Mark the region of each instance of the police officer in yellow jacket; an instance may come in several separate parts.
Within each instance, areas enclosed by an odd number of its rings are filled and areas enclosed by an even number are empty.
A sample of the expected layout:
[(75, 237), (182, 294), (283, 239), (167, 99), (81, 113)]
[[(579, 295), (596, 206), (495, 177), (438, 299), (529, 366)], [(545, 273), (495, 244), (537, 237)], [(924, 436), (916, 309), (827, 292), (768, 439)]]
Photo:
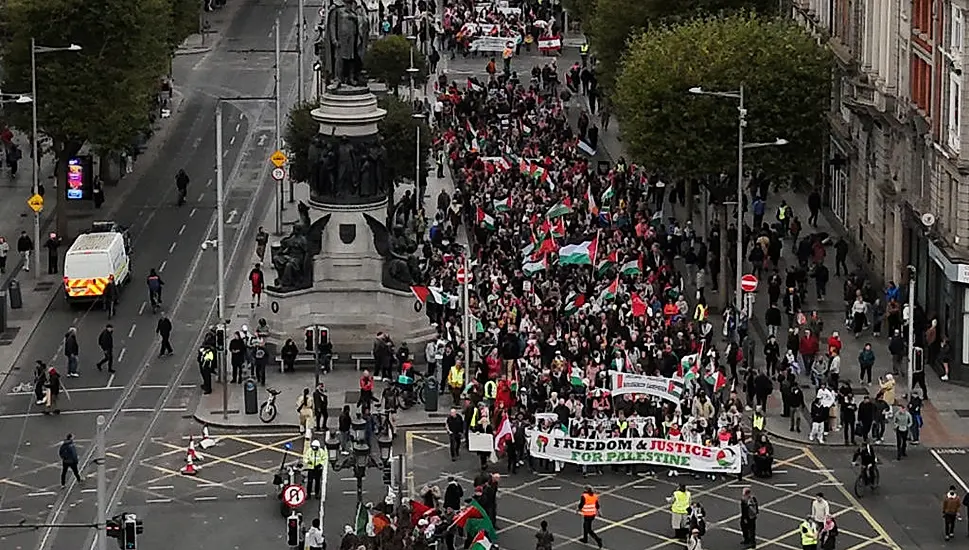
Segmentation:
[(315, 495), (315, 499), (320, 499), (322, 491), (322, 477), (323, 469), (326, 465), (327, 457), (326, 452), (322, 450), (319, 440), (313, 440), (311, 444), (305, 448), (302, 459), (304, 467), (307, 473), (306, 477), (307, 481), (307, 495)]
[(802, 550), (817, 550), (818, 544), (818, 535), (817, 526), (809, 515), (800, 525), (800, 533)]
[(691, 495), (684, 484), (679, 484), (677, 490), (673, 492), (672, 496), (667, 498), (667, 501), (671, 503), (671, 526), (674, 532), (674, 536), (679, 539), (685, 539), (689, 529), (688, 517), (691, 503)]
[(599, 514), (600, 508), (599, 497), (595, 493), (592, 487), (587, 487), (580, 497), (578, 505), (578, 511), (583, 517), (583, 528), (581, 542), (584, 544), (588, 542), (588, 537), (592, 538), (600, 549), (604, 546), (601, 538), (594, 530), (592, 526), (594, 520)]
[(198, 359), (200, 373), (202, 380), (201, 388), (203, 393), (207, 395), (212, 393), (212, 374), (215, 369), (215, 356), (214, 352), (211, 348), (205, 347), (200, 349)]

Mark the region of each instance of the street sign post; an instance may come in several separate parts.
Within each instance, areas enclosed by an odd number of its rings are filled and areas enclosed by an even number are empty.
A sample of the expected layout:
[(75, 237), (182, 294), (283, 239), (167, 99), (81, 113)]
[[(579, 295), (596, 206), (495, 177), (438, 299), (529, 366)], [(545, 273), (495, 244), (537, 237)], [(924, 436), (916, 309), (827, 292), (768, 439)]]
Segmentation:
[(282, 181), (285, 177), (285, 170), (281, 167), (277, 167), (272, 170), (271, 174), (273, 179), (277, 181)]
[(464, 285), (468, 282), (473, 279), (473, 275), (469, 274), (464, 267), (459, 267), (457, 271), (456, 276), (458, 284)]
[(283, 499), (285, 504), (291, 508), (297, 508), (304, 504), (307, 498), (307, 494), (305, 488), (299, 485), (288, 485), (283, 488)]
[(38, 194), (35, 194), (29, 198), (27, 202), (28, 206), (35, 212), (38, 213), (42, 211), (44, 206), (44, 200), (42, 196)]
[(281, 151), (278, 150), (270, 156), (270, 161), (275, 167), (280, 168), (285, 165), (288, 159), (285, 154)]
[(748, 293), (752, 293), (756, 291), (758, 286), (758, 280), (755, 275), (749, 274), (745, 274), (741, 279), (741, 291)]

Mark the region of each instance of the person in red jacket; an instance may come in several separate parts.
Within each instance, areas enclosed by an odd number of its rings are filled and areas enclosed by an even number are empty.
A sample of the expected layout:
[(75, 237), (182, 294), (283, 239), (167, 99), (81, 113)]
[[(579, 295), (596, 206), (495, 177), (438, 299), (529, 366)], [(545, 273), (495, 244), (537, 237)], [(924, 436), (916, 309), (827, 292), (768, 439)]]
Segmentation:
[(251, 290), (252, 294), (251, 301), (251, 308), (253, 308), (260, 305), (261, 295), (264, 285), (264, 278), (260, 263), (256, 262), (249, 275), (249, 280), (251, 284)]
[(800, 339), (799, 350), (802, 356), (802, 364), (805, 368), (809, 368), (813, 361), (819, 350), (819, 341), (817, 336), (810, 330), (806, 329)]
[(359, 384), (360, 394), (358, 402), (358, 407), (365, 406), (369, 407), (373, 401), (374, 379), (369, 370), (364, 370), (360, 378)]
[(840, 353), (843, 345), (838, 331), (834, 331), (827, 341), (828, 351), (828, 355), (834, 355), (835, 352)]

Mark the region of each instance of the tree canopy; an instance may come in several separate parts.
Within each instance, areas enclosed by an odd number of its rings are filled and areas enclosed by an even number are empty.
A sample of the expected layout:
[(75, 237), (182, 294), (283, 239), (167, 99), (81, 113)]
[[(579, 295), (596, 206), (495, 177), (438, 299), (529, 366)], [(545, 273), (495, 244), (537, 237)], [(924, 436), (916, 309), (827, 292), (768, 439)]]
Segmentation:
[[(416, 169), (417, 125), (422, 126), (421, 149), (421, 158), (426, 160), (430, 151), (430, 132), (425, 120), (412, 118), (412, 110), (408, 102), (389, 96), (378, 99), (380, 107), (387, 111), (386, 117), (378, 126), (387, 154), (386, 158), (388, 173), (393, 182), (406, 178), (413, 179)], [(297, 181), (307, 181), (309, 177), (309, 168), (306, 161), (310, 144), (319, 131), (319, 124), (311, 117), (311, 111), (319, 105), (315, 102), (309, 102), (296, 106), (290, 111), (285, 133), (291, 177)]]
[(202, 3), (198, 0), (167, 0), (170, 5), (171, 22), (168, 28), (169, 32), (168, 40), (169, 48), (173, 53), (180, 46), (185, 39), (201, 30), (199, 17)]
[(711, 91), (735, 91), (744, 84), (747, 115), (745, 143), (772, 142), (779, 137), (790, 141), (787, 147), (769, 147), (748, 152), (745, 165), (763, 169), (769, 175), (814, 175), (827, 133), (826, 115), (830, 101), (832, 55), (793, 22), (761, 19), (755, 16), (737, 15), (723, 18), (696, 20), (676, 26), (656, 27), (631, 41), (613, 98), (630, 159), (676, 177), (698, 178), (736, 172), (737, 101), (733, 99), (701, 96), (687, 92), (696, 85)]
[[(40, 46), (55, 48), (76, 44), (81, 46), (81, 51), (37, 53), (37, 105), (39, 130), (52, 139), (59, 166), (60, 185), (66, 186), (66, 163), (86, 142), (101, 150), (118, 151), (131, 144), (135, 137), (149, 126), (149, 111), (159, 87), (159, 78), (167, 72), (170, 51), (168, 45), (172, 14), (171, 0), (6, 0), (5, 15), (9, 23), (8, 41), (3, 45), (4, 91), (29, 92), (31, 79), (31, 37)], [(12, 124), (23, 129), (30, 129), (30, 108), (13, 112)], [(66, 234), (66, 216), (58, 200), (58, 231)]]
[[(397, 96), (400, 85), (409, 82), (407, 70), (411, 63), (411, 51), (413, 47), (409, 40), (403, 36), (392, 34), (371, 42), (364, 64), (370, 77), (384, 83)], [(415, 49), (413, 55), (414, 67), (419, 70), (415, 73), (415, 83), (422, 83), (426, 80), (428, 72), (425, 56)]]
[(634, 2), (623, 0), (571, 0), (583, 7), (581, 16), (590, 20), (582, 25), (590, 37), (590, 41), (598, 62), (597, 73), (600, 84), (611, 91), (613, 82), (620, 69), (621, 59), (630, 37), (640, 33), (655, 25), (673, 24), (688, 21), (693, 18), (727, 14), (745, 10), (763, 14), (775, 13), (778, 0), (638, 0)]

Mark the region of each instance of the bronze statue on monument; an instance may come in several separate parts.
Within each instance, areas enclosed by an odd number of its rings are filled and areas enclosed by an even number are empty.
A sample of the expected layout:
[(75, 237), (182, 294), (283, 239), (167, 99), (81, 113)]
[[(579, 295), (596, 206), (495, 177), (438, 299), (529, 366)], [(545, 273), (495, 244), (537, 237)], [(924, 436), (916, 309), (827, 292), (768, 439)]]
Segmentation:
[(318, 37), (318, 43), (322, 41), (322, 57), (321, 62), (326, 74), (332, 81), (331, 87), (338, 90), (343, 84), (355, 87), (365, 86), (366, 82), (362, 75), (363, 61), (369, 45), (370, 23), (367, 9), (362, 0), (333, 0), (326, 14), (326, 25)]

